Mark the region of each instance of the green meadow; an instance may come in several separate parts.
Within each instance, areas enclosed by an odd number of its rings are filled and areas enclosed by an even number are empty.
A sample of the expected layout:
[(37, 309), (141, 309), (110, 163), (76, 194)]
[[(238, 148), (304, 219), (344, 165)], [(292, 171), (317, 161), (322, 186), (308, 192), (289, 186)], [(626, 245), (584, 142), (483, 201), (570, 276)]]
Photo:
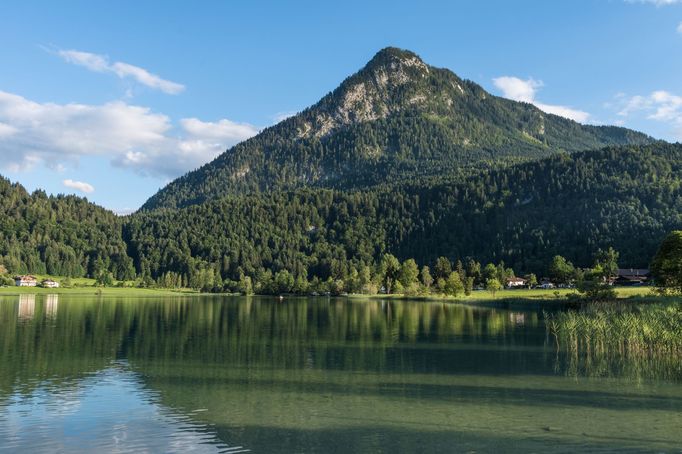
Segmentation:
[[(577, 295), (576, 289), (503, 289), (494, 293), (484, 290), (473, 291), (469, 296), (463, 295), (453, 296), (433, 294), (423, 296), (417, 295), (395, 294), (388, 295), (382, 294), (369, 295), (359, 294), (351, 294), (346, 297), (356, 300), (370, 300), (379, 299), (390, 300), (445, 301), (463, 303), (469, 303), (499, 301), (531, 302), (547, 304), (566, 302), (573, 295)], [(47, 278), (55, 280), (61, 284), (60, 288), (20, 287), (12, 286), (0, 287), (0, 295), (27, 294), (118, 295), (123, 296), (168, 295), (197, 295), (201, 292), (191, 289), (141, 288), (134, 286), (134, 281), (120, 281), (113, 286), (105, 287), (97, 286), (94, 279), (86, 278), (70, 278), (72, 284), (68, 287), (64, 287), (65, 277), (45, 275), (35, 275), (39, 282)], [(662, 297), (654, 293), (651, 287), (617, 287), (616, 291), (619, 299), (629, 298), (648, 301), (669, 301), (672, 297)]]

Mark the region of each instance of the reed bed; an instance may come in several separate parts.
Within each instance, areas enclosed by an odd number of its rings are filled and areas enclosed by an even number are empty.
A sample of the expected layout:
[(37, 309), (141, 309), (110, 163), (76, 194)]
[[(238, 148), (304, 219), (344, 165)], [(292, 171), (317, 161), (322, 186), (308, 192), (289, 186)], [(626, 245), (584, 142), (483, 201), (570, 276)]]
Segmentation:
[(639, 305), (631, 308), (621, 304), (611, 306), (602, 304), (600, 305), (590, 305), (580, 310), (555, 313), (547, 316), (547, 326), (557, 345), (561, 348), (567, 350), (606, 352), (617, 352), (625, 355), (682, 354), (682, 304), (662, 305)]
[(658, 304), (638, 305), (634, 306), (626, 304), (592, 304), (577, 310), (545, 314), (548, 332), (556, 347), (558, 365), (572, 375), (606, 376), (623, 374), (643, 377), (654, 375), (670, 378), (682, 378), (682, 303), (664, 305)]

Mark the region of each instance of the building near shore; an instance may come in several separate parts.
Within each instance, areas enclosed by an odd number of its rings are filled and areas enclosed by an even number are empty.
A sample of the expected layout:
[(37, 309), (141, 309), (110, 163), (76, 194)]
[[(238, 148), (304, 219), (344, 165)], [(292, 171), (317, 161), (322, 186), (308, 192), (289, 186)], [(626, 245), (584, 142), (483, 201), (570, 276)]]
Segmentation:
[(527, 284), (527, 280), (523, 278), (517, 277), (511, 277), (506, 280), (506, 287), (509, 288), (514, 288), (525, 287)]
[(45, 279), (41, 282), (41, 286), (47, 288), (57, 288), (60, 286), (59, 282), (55, 281), (51, 279)]
[(14, 278), (16, 286), (25, 287), (34, 287), (37, 285), (37, 281), (36, 277), (29, 275), (22, 275), (20, 276), (15, 276), (15, 278)]
[(650, 273), (649, 269), (618, 269), (617, 276), (613, 282), (617, 285), (641, 285), (646, 284), (650, 277)]
[(545, 278), (543, 278), (538, 286), (538, 288), (543, 289), (553, 289), (556, 287), (554, 283)]

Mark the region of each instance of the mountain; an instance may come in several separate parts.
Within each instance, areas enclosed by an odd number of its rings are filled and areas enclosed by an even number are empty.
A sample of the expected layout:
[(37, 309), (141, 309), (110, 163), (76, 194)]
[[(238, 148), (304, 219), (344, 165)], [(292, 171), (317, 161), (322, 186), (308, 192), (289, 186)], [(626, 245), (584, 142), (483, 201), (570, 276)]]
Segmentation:
[(621, 253), (621, 266), (646, 267), (665, 233), (682, 227), (682, 145), (659, 143), (646, 146), (612, 147), (587, 152), (561, 153), (536, 161), (494, 169), (485, 169), (456, 183), (417, 184), (352, 191), (313, 188), (229, 196), (180, 209), (143, 212), (134, 215), (126, 225), (124, 235), (135, 255), (136, 265), (156, 278), (170, 271), (187, 276), (200, 267), (210, 267), (224, 279), (237, 280), (243, 273), (258, 281), (266, 280), (265, 273), (285, 270), (295, 276), (344, 279), (366, 266), (374, 266), (384, 253), (391, 252), (403, 260), (412, 257), (422, 264), (433, 264), (439, 255), (455, 260), (470, 257), (483, 261), (504, 262), (519, 272), (545, 273), (552, 256), (561, 254), (579, 266), (591, 266), (595, 251), (612, 246)]
[(391, 48), (382, 50), (362, 69), (313, 106), (225, 152), (214, 161), (174, 181), (150, 199), (140, 211), (123, 219), (77, 196), (48, 197), (42, 190), (29, 194), (21, 186), (0, 178), (0, 264), (15, 274), (24, 272), (93, 277), (111, 273), (118, 279), (137, 277), (146, 284), (228, 290), (245, 289), (247, 283), (263, 293), (306, 289), (356, 291), (358, 282), (379, 282), (385, 253), (432, 266), (440, 255), (454, 261), (472, 259), (514, 267), (516, 272), (546, 273), (549, 260), (558, 253), (581, 267), (591, 266), (593, 254), (600, 248), (613, 247), (621, 253), (620, 266), (645, 268), (666, 232), (682, 228), (682, 145), (657, 142), (643, 134), (622, 128), (584, 125), (540, 111), (532, 105), (498, 98), (447, 70), (430, 67), (413, 53)]
[(571, 120), (543, 112), (532, 105), (493, 96), (473, 82), (462, 79), (450, 71), (426, 65), (415, 53), (394, 48), (386, 48), (377, 53), (367, 65), (314, 105), (226, 151), (210, 163), (175, 180), (143, 204), (142, 210), (182, 207), (230, 195), (314, 187), (348, 190), (359, 189), (396, 181), (439, 181), (461, 178), (493, 164), (511, 164), (544, 157), (563, 151), (572, 152), (598, 148), (609, 145), (644, 144), (652, 142), (651, 137), (620, 127), (582, 125)]

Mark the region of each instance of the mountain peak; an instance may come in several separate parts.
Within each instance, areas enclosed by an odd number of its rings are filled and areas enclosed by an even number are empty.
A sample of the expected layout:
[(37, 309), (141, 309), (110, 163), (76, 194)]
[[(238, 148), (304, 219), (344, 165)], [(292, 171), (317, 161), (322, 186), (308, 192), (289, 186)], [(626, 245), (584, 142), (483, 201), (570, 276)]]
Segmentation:
[(428, 90), (423, 84), (429, 78), (430, 67), (422, 61), (420, 57), (413, 52), (393, 47), (388, 47), (381, 50), (359, 71), (345, 80), (334, 92), (324, 98), (310, 110), (308, 120), (299, 133), (299, 137), (315, 136), (319, 138), (327, 135), (338, 128), (358, 123), (377, 120), (402, 110), (407, 106), (421, 103), (429, 97)]
[(371, 60), (367, 63), (366, 68), (371, 67), (382, 66), (393, 63), (406, 62), (414, 62), (426, 66), (426, 65), (417, 54), (411, 51), (394, 47), (386, 47), (377, 52)]
[(410, 51), (392, 47), (386, 47), (375, 54), (373, 58), (358, 72), (358, 75), (368, 75), (376, 77), (378, 72), (380, 78), (386, 79), (386, 76), (390, 76), (397, 72), (400, 76), (396, 81), (399, 84), (405, 83), (406, 79), (415, 76), (422, 77), (429, 72), (429, 66), (416, 54)]

